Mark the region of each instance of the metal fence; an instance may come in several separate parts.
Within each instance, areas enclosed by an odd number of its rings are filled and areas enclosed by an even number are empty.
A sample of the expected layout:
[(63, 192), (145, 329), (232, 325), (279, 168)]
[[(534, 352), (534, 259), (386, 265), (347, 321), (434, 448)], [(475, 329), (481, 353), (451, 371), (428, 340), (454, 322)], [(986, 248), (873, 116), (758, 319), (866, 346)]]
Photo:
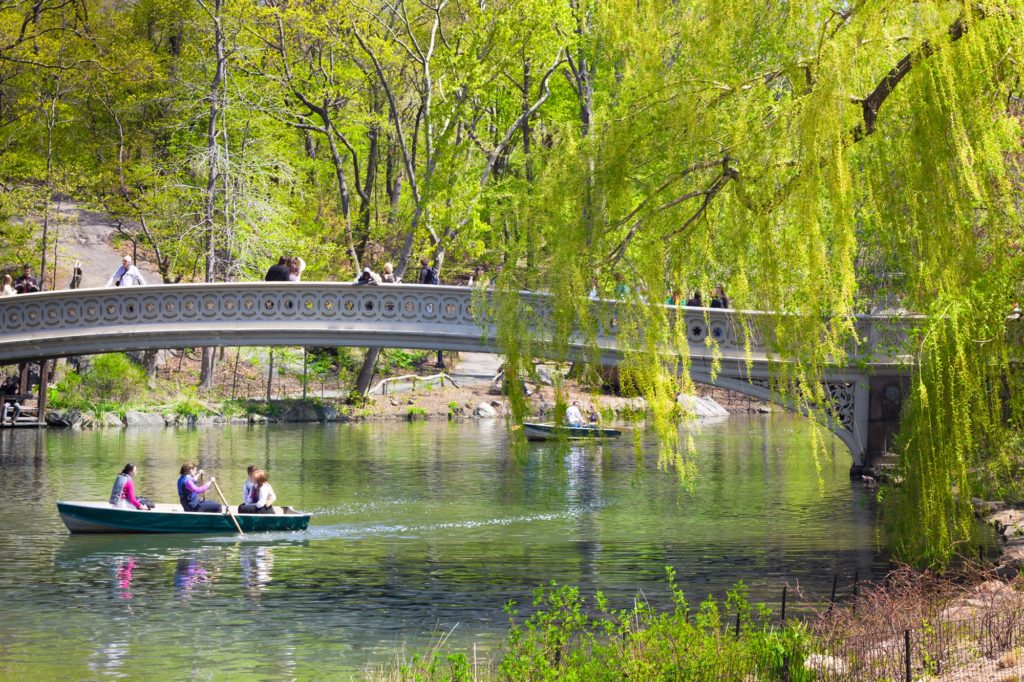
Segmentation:
[(813, 673), (812, 679), (834, 682), (873, 680), (905, 681), (940, 678), (958, 673), (957, 679), (969, 680), (992, 679), (1020, 679), (1012, 675), (1024, 671), (1024, 658), (1017, 649), (1024, 641), (1024, 611), (1010, 610), (984, 614), (973, 618), (928, 623), (912, 628), (855, 637), (830, 643), (807, 661), (804, 668)]

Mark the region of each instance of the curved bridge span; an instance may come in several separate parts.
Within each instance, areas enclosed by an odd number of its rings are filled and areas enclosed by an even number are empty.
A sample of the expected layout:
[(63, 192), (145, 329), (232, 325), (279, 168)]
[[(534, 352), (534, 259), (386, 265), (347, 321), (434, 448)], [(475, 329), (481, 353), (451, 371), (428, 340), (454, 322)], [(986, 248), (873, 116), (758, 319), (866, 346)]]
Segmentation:
[[(334, 283), (265, 283), (261, 282), (169, 285), (125, 288), (67, 290), (0, 298), (0, 363), (106, 352), (208, 346), (369, 346), (488, 352), (498, 352), (494, 325), (475, 316), (473, 299), (483, 294), (466, 287), (411, 285), (364, 286)], [(856, 464), (863, 464), (865, 455), (886, 445), (893, 435), (908, 373), (906, 358), (899, 354), (912, 318), (862, 317), (857, 322), (862, 345), (851, 352), (850, 366), (832, 368), (825, 383), (837, 417), (829, 427), (852, 451)], [(765, 342), (755, 335), (748, 356), (737, 311), (678, 308), (672, 313), (686, 325), (694, 380), (735, 390), (759, 399), (772, 400), (768, 379), (771, 355)], [(596, 340), (603, 363), (616, 364), (623, 356), (616, 339), (617, 302), (593, 302), (599, 325)], [(550, 328), (551, 299), (543, 294), (520, 293), (520, 313), (540, 332)], [(708, 335), (717, 341), (719, 370), (712, 382), (712, 352), (706, 342)], [(587, 344), (581, 337), (570, 345), (581, 351)], [(873, 437), (872, 421), (883, 428)], [(746, 317), (765, 313), (743, 312)]]

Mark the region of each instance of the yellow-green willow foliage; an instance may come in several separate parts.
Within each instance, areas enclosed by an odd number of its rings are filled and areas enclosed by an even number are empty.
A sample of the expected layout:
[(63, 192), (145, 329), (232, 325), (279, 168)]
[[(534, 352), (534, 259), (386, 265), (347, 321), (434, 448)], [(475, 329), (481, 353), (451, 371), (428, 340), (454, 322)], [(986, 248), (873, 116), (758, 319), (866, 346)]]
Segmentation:
[(971, 536), (969, 494), (979, 488), (971, 473), (991, 458), (1004, 458), (1018, 382), (1006, 377), (1021, 348), (1005, 336), (1004, 321), (1020, 291), (1021, 72), (1024, 2), (722, 2), (715, 0), (611, 0), (574, 5), (578, 23), (566, 53), (588, 60), (594, 95), (560, 94), (561, 108), (592, 108), (592, 125), (583, 128), (564, 116), (545, 130), (553, 144), (535, 156), (536, 182), (503, 219), (508, 230), (507, 261), (498, 289), (540, 288), (555, 295), (556, 346), (567, 349), (568, 329), (596, 327), (582, 301), (595, 275), (611, 297), (614, 273), (622, 273), (631, 290), (621, 305), (619, 341), (628, 347), (622, 374), (648, 399), (666, 450), (681, 458), (670, 413), (681, 381), (673, 356), (688, 364), (686, 340), (659, 306), (673, 289), (709, 294), (716, 283), (725, 283), (735, 308), (775, 311), (759, 328), (778, 354), (774, 386), (822, 418), (828, 409), (819, 378), (828, 362), (843, 362), (854, 333), (851, 315), (885, 307), (928, 315), (915, 355), (914, 395), (902, 425), (903, 484), (890, 495), (896, 549), (904, 559), (942, 564)]

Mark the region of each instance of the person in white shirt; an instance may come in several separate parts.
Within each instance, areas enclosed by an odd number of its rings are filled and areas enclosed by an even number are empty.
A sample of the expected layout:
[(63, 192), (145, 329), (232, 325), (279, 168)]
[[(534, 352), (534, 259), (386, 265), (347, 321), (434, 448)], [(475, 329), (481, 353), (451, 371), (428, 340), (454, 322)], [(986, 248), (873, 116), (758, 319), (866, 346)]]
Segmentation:
[(121, 286), (142, 286), (146, 285), (145, 279), (137, 267), (132, 264), (132, 258), (126, 254), (122, 260), (122, 264), (114, 273), (106, 283), (106, 287)]
[(574, 427), (582, 427), (584, 424), (584, 420), (580, 410), (578, 401), (573, 401), (572, 405), (567, 408), (565, 415), (565, 420), (568, 425)]
[(256, 501), (256, 513), (274, 514), (273, 504), (276, 500), (276, 495), (268, 481), (265, 471), (259, 469), (254, 472), (253, 476), (256, 487), (257, 500)]
[(17, 294), (17, 293), (13, 286), (13, 280), (11, 274), (5, 274), (4, 278), (2, 290), (2, 296), (13, 296)]

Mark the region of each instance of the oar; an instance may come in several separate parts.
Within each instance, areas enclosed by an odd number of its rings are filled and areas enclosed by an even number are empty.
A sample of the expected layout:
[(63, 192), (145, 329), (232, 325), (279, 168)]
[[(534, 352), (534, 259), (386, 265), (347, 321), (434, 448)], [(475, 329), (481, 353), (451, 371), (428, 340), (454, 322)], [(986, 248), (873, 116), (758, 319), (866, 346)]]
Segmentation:
[(219, 486), (214, 478), (212, 482), (215, 488), (223, 501), (234, 524), (240, 535), (244, 535), (244, 533), (232, 510)]

